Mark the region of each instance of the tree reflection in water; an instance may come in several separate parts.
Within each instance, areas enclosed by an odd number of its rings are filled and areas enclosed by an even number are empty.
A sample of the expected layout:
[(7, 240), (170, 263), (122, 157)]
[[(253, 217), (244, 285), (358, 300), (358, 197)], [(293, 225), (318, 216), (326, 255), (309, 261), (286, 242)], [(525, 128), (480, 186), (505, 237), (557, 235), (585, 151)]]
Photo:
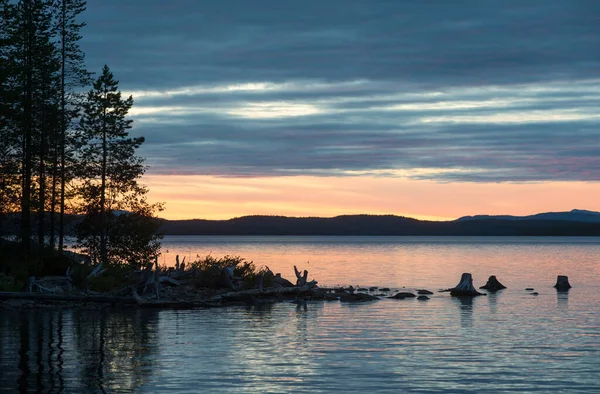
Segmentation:
[(4, 390), (50, 392), (75, 391), (113, 392), (133, 391), (144, 384), (153, 371), (152, 360), (156, 358), (158, 312), (134, 309), (121, 310), (64, 310), (0, 311), (0, 371), (0, 386)]

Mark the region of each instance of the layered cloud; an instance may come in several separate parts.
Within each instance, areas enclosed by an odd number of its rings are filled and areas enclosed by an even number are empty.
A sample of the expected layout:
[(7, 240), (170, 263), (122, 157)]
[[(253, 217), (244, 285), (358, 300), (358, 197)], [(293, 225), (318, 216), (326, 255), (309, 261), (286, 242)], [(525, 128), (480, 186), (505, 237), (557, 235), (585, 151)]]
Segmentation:
[(595, 181), (600, 179), (600, 64), (600, 5), (593, 1), (409, 2), (335, 0), (321, 1), (140, 1), (90, 0), (84, 44), (90, 66), (97, 69), (106, 61), (122, 82), (121, 89), (134, 96), (135, 133), (147, 137), (144, 152), (153, 174), (187, 174), (229, 177), (262, 177), (291, 175), (400, 177), (441, 181), (496, 182), (528, 182), (558, 180)]

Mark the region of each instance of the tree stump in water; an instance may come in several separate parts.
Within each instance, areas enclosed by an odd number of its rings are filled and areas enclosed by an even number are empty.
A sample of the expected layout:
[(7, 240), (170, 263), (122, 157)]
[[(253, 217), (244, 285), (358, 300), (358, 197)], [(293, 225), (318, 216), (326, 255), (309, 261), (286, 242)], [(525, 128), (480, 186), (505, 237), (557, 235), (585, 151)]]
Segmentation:
[(473, 281), (472, 277), (470, 273), (463, 273), (461, 277), (460, 283), (455, 287), (450, 290), (451, 296), (467, 296), (471, 297), (474, 296), (483, 295), (483, 293), (478, 292), (473, 285)]
[(565, 291), (570, 289), (571, 287), (570, 282), (569, 284), (568, 276), (559, 275), (557, 278), (557, 282), (554, 286), (557, 290), (561, 291)]
[(491, 292), (495, 292), (506, 288), (505, 286), (498, 281), (495, 275), (491, 275), (493, 276), (490, 276), (486, 284), (485, 285), (480, 287), (480, 289), (483, 289), (487, 290)]

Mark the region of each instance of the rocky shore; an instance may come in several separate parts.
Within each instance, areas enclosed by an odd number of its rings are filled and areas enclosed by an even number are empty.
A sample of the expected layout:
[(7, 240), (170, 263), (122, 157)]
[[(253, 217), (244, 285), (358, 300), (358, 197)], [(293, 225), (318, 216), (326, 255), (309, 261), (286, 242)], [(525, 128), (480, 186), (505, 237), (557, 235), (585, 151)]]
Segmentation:
[[(100, 283), (107, 282), (111, 277), (106, 269), (99, 265), (90, 270), (83, 280), (75, 280), (70, 269), (65, 276), (30, 278), (26, 292), (0, 292), (0, 310), (18, 310), (44, 308), (80, 308), (84, 309), (123, 308), (145, 308), (188, 309), (224, 307), (238, 305), (257, 306), (279, 302), (336, 301), (347, 303), (358, 303), (374, 301), (384, 298), (397, 300), (414, 299), (426, 302), (434, 292), (426, 289), (394, 289), (376, 286), (360, 288), (348, 287), (319, 287), (315, 280), (308, 281), (308, 270), (300, 271), (294, 265), (295, 284), (267, 268), (257, 271), (252, 263), (246, 263), (240, 258), (226, 258), (187, 266), (177, 258), (175, 267), (162, 268), (156, 263), (120, 276), (118, 281), (110, 281), (112, 288), (102, 292), (93, 290), (91, 285), (103, 278)], [(474, 289), (472, 275), (464, 272), (457, 286), (439, 291), (458, 297), (473, 297), (487, 294)], [(489, 292), (495, 292), (507, 288), (491, 275), (486, 285), (479, 287)], [(571, 288), (567, 277), (560, 275), (555, 286), (558, 290)]]

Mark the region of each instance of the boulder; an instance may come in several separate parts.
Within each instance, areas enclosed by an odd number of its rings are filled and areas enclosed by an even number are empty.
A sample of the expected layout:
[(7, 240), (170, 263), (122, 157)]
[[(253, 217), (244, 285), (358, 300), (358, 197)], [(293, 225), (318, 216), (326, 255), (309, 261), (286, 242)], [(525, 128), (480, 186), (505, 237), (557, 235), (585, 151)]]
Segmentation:
[(415, 298), (416, 296), (416, 295), (410, 292), (400, 292), (387, 298), (398, 299)]
[(430, 295), (434, 294), (434, 293), (428, 290), (422, 289), (418, 290), (417, 289), (417, 294), (422, 295)]
[(349, 294), (344, 294), (340, 297), (340, 301), (343, 302), (365, 302), (370, 301), (379, 300), (379, 298), (375, 296), (369, 294), (363, 293), (353, 293)]

